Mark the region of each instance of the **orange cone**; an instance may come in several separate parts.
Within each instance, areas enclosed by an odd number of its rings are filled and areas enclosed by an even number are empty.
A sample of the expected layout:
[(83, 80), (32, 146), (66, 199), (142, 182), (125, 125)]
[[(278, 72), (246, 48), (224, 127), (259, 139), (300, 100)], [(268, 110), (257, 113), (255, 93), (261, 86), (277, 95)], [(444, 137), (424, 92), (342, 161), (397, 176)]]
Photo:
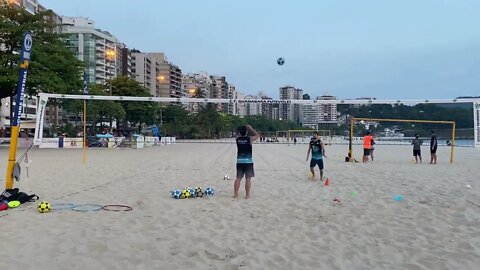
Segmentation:
[(329, 186), (330, 185), (330, 181), (329, 178), (326, 178), (325, 182), (324, 183), (325, 186)]

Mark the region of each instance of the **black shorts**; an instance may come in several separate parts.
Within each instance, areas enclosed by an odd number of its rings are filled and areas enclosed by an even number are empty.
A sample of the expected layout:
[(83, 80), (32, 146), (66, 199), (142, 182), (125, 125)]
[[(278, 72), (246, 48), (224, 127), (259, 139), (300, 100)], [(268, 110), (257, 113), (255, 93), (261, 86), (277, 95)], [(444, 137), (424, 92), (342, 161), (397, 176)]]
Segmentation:
[(413, 150), (413, 156), (420, 156), (421, 158), (421, 150)]
[(433, 154), (435, 154), (437, 150), (437, 148), (433, 148), (435, 149), (430, 149), (430, 153)]
[(243, 178), (244, 175), (247, 179), (248, 178), (254, 177), (254, 168), (253, 163), (237, 163), (236, 166), (237, 172), (236, 177), (239, 178)]
[(370, 149), (364, 149), (364, 154), (362, 155), (366, 156), (369, 156), (370, 154)]
[(324, 169), (323, 160), (324, 159), (311, 159), (310, 166), (310, 168), (314, 168), (317, 164), (319, 168), (321, 170), (323, 170)]

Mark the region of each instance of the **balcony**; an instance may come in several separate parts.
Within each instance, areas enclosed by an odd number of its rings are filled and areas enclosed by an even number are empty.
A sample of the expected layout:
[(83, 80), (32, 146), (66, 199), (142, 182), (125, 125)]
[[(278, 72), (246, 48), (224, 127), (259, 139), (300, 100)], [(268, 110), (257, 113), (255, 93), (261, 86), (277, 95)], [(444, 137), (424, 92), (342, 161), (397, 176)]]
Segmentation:
[(105, 45), (105, 40), (103, 39), (96, 39), (95, 42), (95, 44), (103, 46)]
[(96, 79), (97, 77), (106, 78), (106, 70), (102, 69), (98, 69), (97, 71), (96, 69), (95, 75)]
[(96, 52), (100, 52), (104, 53), (105, 51), (105, 50), (104, 46), (96, 46), (95, 48)]

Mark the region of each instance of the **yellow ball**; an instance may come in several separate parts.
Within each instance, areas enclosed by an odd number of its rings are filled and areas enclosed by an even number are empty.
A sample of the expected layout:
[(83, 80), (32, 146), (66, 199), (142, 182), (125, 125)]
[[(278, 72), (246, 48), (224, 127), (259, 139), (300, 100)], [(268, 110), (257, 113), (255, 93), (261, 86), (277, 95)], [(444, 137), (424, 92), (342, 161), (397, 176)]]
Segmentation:
[(51, 207), (49, 203), (45, 201), (42, 201), (37, 207), (38, 212), (41, 213), (46, 213), (50, 211)]

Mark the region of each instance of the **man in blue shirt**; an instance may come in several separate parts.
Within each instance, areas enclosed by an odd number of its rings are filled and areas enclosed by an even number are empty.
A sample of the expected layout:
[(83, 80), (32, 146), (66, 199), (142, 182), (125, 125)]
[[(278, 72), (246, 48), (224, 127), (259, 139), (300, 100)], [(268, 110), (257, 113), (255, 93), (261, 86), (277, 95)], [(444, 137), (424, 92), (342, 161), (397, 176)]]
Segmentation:
[[(237, 157), (236, 170), (237, 168), (236, 179), (234, 185), (234, 198), (238, 198), (238, 193), (243, 175), (246, 179), (245, 185), (246, 195), (247, 200), (250, 196), (251, 178), (254, 177), (254, 170), (252, 152), (252, 143), (256, 141), (260, 136), (250, 125), (246, 125), (238, 128), (238, 132), (240, 133), (240, 136), (236, 138), (237, 150)], [(250, 134), (251, 136), (246, 135)]]
[(319, 136), (318, 137), (318, 132), (314, 132), (313, 134), (314, 136), (310, 142), (309, 145), (306, 161), (308, 161), (310, 154), (311, 153), (312, 153), (312, 157), (310, 161), (310, 170), (312, 174), (312, 181), (315, 177), (315, 174), (314, 169), (317, 164), (320, 170), (320, 180), (323, 180), (323, 171), (324, 167), (323, 160), (323, 156), (325, 156), (325, 150), (324, 145)]

